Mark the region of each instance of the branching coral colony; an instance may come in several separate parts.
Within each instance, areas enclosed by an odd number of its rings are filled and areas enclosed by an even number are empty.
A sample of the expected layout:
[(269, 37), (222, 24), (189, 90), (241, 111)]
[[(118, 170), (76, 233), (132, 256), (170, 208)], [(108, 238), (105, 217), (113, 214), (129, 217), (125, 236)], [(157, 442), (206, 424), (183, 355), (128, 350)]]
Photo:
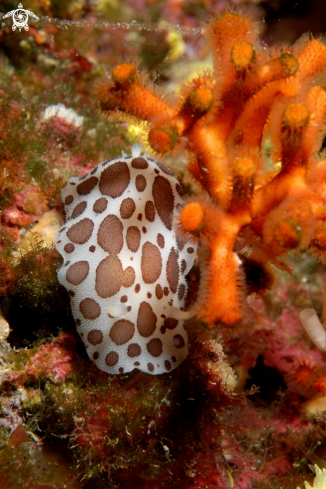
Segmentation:
[[(325, 84), (326, 62), (326, 46), (319, 40), (303, 36), (294, 46), (270, 53), (259, 42), (257, 29), (249, 17), (228, 10), (214, 19), (205, 29), (205, 35), (213, 56), (213, 73), (200, 75), (182, 88), (180, 98), (174, 103), (165, 102), (147, 83), (134, 64), (126, 63), (115, 66), (108, 80), (99, 83), (97, 90), (101, 111), (107, 112), (118, 111), (128, 118), (132, 116), (148, 123), (147, 142), (152, 153), (162, 157), (184, 151), (188, 160), (187, 169), (209, 195), (187, 203), (180, 216), (180, 228), (183, 233), (192, 235), (199, 240), (201, 276), (198, 298), (194, 308), (195, 314), (212, 327), (218, 320), (228, 326), (237, 323), (243, 314), (245, 295), (254, 292), (260, 293), (271, 287), (274, 281), (271, 264), (283, 270), (290, 270), (278, 257), (290, 251), (306, 251), (324, 263), (326, 248), (326, 162), (318, 156), (325, 131), (326, 95)], [(268, 142), (273, 149), (267, 158), (264, 150)]]

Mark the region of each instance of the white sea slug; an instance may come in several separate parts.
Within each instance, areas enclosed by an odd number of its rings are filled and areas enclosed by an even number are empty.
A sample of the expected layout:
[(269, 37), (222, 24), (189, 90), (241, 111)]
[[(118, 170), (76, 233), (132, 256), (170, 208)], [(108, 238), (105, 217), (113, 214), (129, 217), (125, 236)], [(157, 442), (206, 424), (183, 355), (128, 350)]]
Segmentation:
[(58, 273), (58, 280), (70, 293), (72, 310), (79, 334), (84, 342), (90, 359), (102, 370), (111, 374), (128, 372), (136, 368), (152, 374), (166, 373), (179, 365), (187, 355), (187, 336), (182, 319), (188, 314), (182, 310), (187, 292), (186, 275), (192, 267), (196, 253), (196, 244), (183, 236), (177, 236), (173, 217), (183, 203), (182, 190), (177, 180), (166, 166), (155, 161), (135, 147), (131, 158), (124, 155), (120, 158), (104, 162), (82, 178), (71, 178), (62, 192), (62, 198), (65, 205), (66, 222), (56, 238), (56, 246), (65, 261)]

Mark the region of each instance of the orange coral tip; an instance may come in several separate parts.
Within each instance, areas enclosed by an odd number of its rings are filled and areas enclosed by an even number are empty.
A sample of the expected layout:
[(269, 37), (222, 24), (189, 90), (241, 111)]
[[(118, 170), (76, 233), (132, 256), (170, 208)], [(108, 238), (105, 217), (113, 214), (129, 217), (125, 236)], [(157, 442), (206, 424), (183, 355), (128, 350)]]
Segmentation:
[(246, 68), (249, 64), (254, 62), (256, 57), (255, 49), (253, 45), (248, 42), (244, 41), (234, 44), (234, 45), (231, 51), (231, 59), (237, 69), (242, 69)]
[(282, 118), (284, 125), (291, 129), (298, 129), (308, 124), (310, 116), (310, 112), (307, 106), (303, 104), (299, 103), (291, 103), (285, 107), (282, 114)]
[(202, 222), (203, 218), (203, 212), (202, 207), (198, 202), (194, 202), (186, 205), (183, 210), (180, 216), (180, 221), (185, 231), (192, 232), (197, 231), (200, 226)]
[(254, 162), (251, 158), (244, 157), (242, 158), (237, 159), (234, 165), (234, 171), (237, 176), (245, 178), (252, 178), (254, 175), (256, 170)]
[(278, 57), (270, 60), (266, 64), (262, 65), (258, 72), (260, 79), (263, 84), (273, 80), (276, 80), (285, 76), (294, 75), (298, 70), (299, 66), (299, 62), (296, 57), (292, 54), (285, 52)]
[(218, 15), (217, 16), (212, 22), (212, 24), (213, 28), (215, 23), (225, 23), (226, 25), (227, 26), (233, 23), (242, 21), (247, 18), (246, 17), (236, 12), (229, 10), (227, 11), (222, 13)]
[(176, 144), (179, 140), (179, 136), (178, 131), (176, 127), (171, 125), (172, 124), (168, 124), (163, 127), (155, 127), (149, 131), (148, 138), (148, 142), (152, 149), (158, 153), (163, 153), (161, 154), (167, 153), (173, 150)]
[(213, 104), (215, 99), (214, 94), (212, 89), (206, 86), (202, 86), (194, 89), (189, 95), (187, 99), (187, 104), (195, 111), (201, 113), (205, 113), (209, 111)]
[(280, 56), (280, 60), (281, 64), (284, 68), (284, 72), (288, 77), (288, 75), (292, 75), (296, 73), (299, 67), (299, 63), (297, 59), (294, 55), (285, 52)]
[(136, 69), (134, 65), (128, 64), (122, 64), (115, 67), (112, 72), (112, 79), (116, 84), (121, 85), (125, 84), (127, 82), (131, 82), (135, 79), (136, 73)]

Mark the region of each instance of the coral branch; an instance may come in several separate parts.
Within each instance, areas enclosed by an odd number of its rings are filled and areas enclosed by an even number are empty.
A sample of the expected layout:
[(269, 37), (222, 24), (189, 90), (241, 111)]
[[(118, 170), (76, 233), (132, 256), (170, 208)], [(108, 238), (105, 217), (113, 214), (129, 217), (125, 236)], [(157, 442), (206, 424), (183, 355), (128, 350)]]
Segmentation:
[(99, 83), (97, 87), (97, 93), (102, 111), (113, 111), (117, 109), (131, 115), (138, 117), (139, 119), (146, 120), (158, 117), (158, 115), (163, 115), (168, 120), (174, 117), (175, 111), (169, 105), (164, 102), (154, 93), (144, 86), (141, 81), (141, 77), (137, 71), (135, 66), (130, 64), (123, 64), (116, 66), (112, 73), (111, 77), (108, 81)]
[[(288, 271), (289, 267), (277, 258), (291, 250), (304, 250), (321, 261), (326, 261), (326, 163), (317, 159), (325, 133), (326, 91), (318, 82), (326, 71), (326, 46), (320, 41), (304, 36), (292, 47), (287, 47), (270, 54), (260, 45), (255, 25), (248, 17), (231, 11), (227, 11), (213, 19), (204, 32), (213, 56), (213, 75), (203, 74), (181, 88), (179, 100), (172, 105), (164, 102), (153, 90), (147, 88), (144, 78), (132, 64), (119, 65), (114, 69), (108, 82), (98, 86), (100, 106), (103, 111), (120, 111), (148, 122), (147, 144), (152, 151), (162, 157), (186, 150), (190, 154), (188, 170), (207, 192), (212, 202), (202, 198), (189, 202), (184, 208), (179, 219), (181, 233), (191, 233), (200, 243), (199, 261), (201, 276), (195, 311), (210, 327), (217, 321), (232, 325), (241, 318), (246, 289), (245, 278), (247, 274), (247, 290), (262, 293), (273, 285), (274, 279), (270, 264)], [(260, 282), (252, 278), (253, 270), (259, 270)], [(270, 154), (266, 155), (267, 142), (272, 145)], [(242, 266), (236, 252), (243, 258)]]
[(202, 282), (199, 291), (199, 303), (195, 310), (196, 314), (212, 327), (216, 321), (220, 321), (226, 324), (234, 324), (240, 320), (242, 312), (240, 269), (240, 262), (237, 256), (233, 251), (235, 240), (239, 230), (239, 226), (236, 220), (232, 219), (232, 216), (221, 215), (220, 228), (219, 233), (215, 235), (209, 240), (208, 245), (210, 251), (207, 257), (203, 259), (202, 267), (203, 273)]

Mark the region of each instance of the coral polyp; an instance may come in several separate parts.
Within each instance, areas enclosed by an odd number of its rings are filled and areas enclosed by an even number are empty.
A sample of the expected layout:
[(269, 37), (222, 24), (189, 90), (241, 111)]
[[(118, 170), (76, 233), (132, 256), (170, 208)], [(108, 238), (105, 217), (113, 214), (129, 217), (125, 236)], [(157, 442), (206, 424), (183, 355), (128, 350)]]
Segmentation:
[[(98, 85), (97, 92), (101, 110), (108, 113), (119, 111), (120, 117), (135, 117), (147, 125), (146, 143), (153, 153), (162, 157), (185, 152), (189, 161), (188, 170), (211, 200), (195, 199), (184, 208), (179, 220), (180, 229), (198, 239), (202, 250), (200, 261), (201, 277), (198, 298), (194, 308), (195, 313), (211, 326), (219, 321), (227, 325), (236, 324), (243, 315), (246, 286), (243, 278), (245, 267), (241, 267), (241, 257), (249, 245), (253, 253), (264, 251), (260, 258), (264, 265), (275, 264), (283, 267), (279, 258), (294, 250), (306, 250), (320, 258), (323, 251), (323, 231), (325, 198), (324, 187), (325, 160), (320, 160), (318, 156), (325, 130), (326, 92), (324, 88), (326, 64), (326, 47), (322, 41), (303, 36), (294, 46), (270, 53), (259, 41), (257, 28), (249, 17), (232, 11), (228, 11), (214, 18), (205, 29), (205, 36), (213, 57), (213, 72), (202, 74), (180, 88), (180, 96), (172, 102), (165, 101), (133, 64), (116, 65), (110, 77)], [(267, 153), (267, 144), (271, 144), (271, 151)]]

